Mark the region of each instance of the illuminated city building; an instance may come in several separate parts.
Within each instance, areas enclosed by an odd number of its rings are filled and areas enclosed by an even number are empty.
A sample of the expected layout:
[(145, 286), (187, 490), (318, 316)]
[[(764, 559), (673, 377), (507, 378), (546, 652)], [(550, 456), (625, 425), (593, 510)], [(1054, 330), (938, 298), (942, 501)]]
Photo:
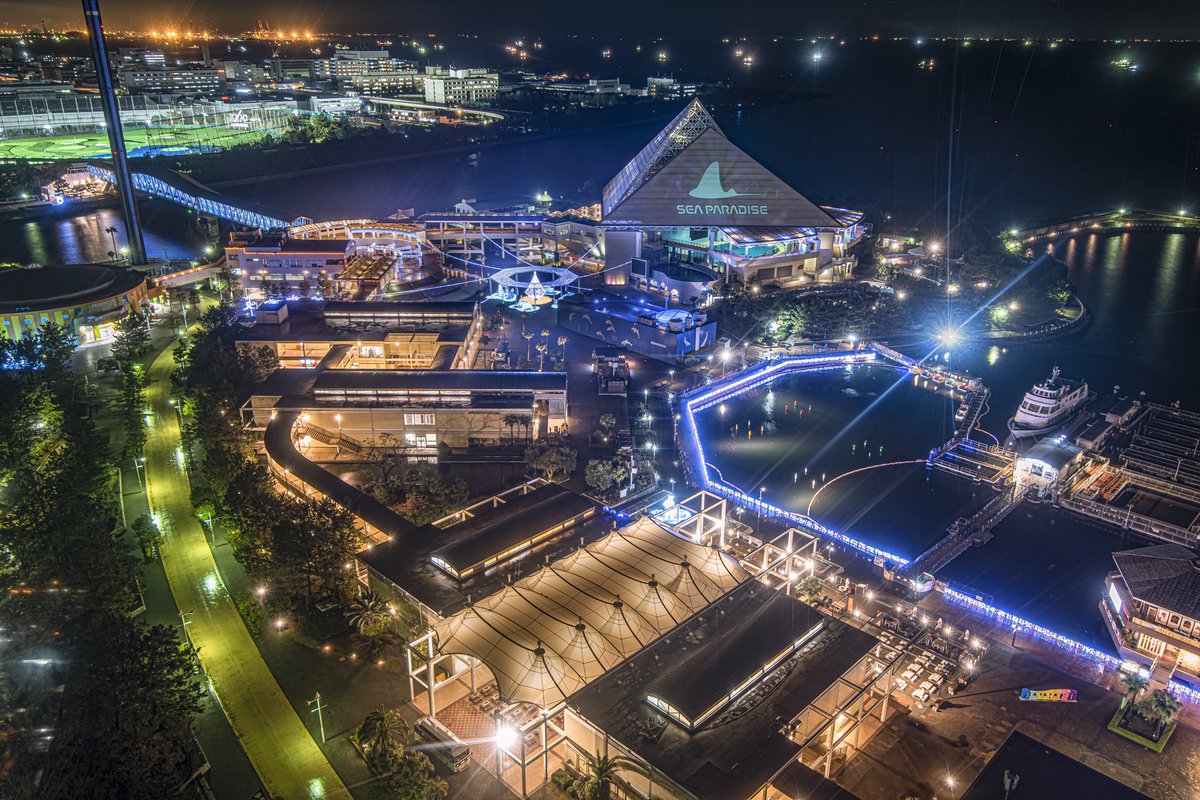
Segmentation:
[(112, 340), (117, 324), (131, 309), (141, 309), (148, 301), (148, 289), (144, 273), (101, 265), (71, 265), (63, 266), (0, 267), (0, 335), (13, 340), (38, 329), (51, 320), (75, 334), (83, 344)]
[(483, 323), (478, 304), (442, 302), (292, 302), (273, 300), (262, 303), (255, 310), (255, 322), (239, 333), (238, 346), (243, 349), (268, 348), (285, 368), (311, 368), (324, 361), (333, 369), (381, 370), (404, 369), (462, 369), (470, 367), (476, 358)]
[(684, 302), (701, 297), (711, 284), (724, 279), (750, 286), (790, 287), (849, 278), (857, 261), (850, 249), (864, 234), (861, 212), (815, 206), (729, 141), (700, 101), (694, 100), (632, 159), (604, 188), (602, 210), (608, 283), (628, 284)]
[(426, 102), (441, 105), (488, 105), (496, 99), (499, 86), (499, 77), (497, 73), (484, 69), (460, 69), (432, 66), (427, 66), (424, 82), (424, 94)]
[(1117, 570), (1105, 578), (1105, 595), (1100, 604), (1108, 630), (1121, 657), (1148, 669), (1152, 680), (1157, 684), (1167, 685), (1172, 678), (1185, 680), (1200, 689), (1200, 554), (1179, 544), (1159, 544), (1151, 546), (1112, 553)]

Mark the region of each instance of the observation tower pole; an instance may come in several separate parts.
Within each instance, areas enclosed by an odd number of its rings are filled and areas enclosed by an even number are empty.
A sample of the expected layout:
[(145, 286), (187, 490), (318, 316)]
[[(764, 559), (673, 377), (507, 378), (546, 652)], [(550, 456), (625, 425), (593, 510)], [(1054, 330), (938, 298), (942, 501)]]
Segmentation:
[(129, 262), (134, 265), (143, 265), (147, 261), (143, 234), (131, 176), (128, 165), (121, 121), (106, 48), (98, 0), (82, 0), (92, 58), (96, 69), (97, 79), (111, 152), (116, 186), (120, 200), (126, 238), (129, 250)]

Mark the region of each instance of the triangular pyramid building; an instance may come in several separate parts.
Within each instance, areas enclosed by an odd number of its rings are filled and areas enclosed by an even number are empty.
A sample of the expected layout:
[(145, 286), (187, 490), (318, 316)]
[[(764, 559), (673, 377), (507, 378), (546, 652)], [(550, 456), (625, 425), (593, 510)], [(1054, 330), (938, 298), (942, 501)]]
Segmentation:
[(610, 226), (840, 228), (840, 224), (729, 141), (700, 101), (694, 99), (675, 119), (636, 155), (603, 190), (603, 221)]

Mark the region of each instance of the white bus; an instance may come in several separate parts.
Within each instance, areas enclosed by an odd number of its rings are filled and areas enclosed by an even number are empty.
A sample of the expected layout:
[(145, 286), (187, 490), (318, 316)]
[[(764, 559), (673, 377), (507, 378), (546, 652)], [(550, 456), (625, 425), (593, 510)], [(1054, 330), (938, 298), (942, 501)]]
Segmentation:
[(418, 735), (431, 745), (425, 752), (433, 759), (441, 763), (452, 773), (460, 772), (466, 769), (470, 761), (470, 750), (454, 734), (434, 717), (426, 716), (417, 721), (415, 728)]

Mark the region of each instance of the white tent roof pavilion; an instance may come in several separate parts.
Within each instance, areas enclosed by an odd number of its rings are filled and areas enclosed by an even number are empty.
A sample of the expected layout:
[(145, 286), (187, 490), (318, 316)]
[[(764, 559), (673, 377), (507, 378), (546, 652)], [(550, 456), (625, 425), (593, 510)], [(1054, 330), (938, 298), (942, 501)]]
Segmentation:
[(510, 703), (527, 702), (549, 709), (708, 606), (751, 577), (733, 558), (714, 548), (677, 536), (645, 516), (626, 528), (618, 530), (438, 623), (434, 630), (441, 653), (472, 656), (485, 664), (493, 673), (501, 696)]

